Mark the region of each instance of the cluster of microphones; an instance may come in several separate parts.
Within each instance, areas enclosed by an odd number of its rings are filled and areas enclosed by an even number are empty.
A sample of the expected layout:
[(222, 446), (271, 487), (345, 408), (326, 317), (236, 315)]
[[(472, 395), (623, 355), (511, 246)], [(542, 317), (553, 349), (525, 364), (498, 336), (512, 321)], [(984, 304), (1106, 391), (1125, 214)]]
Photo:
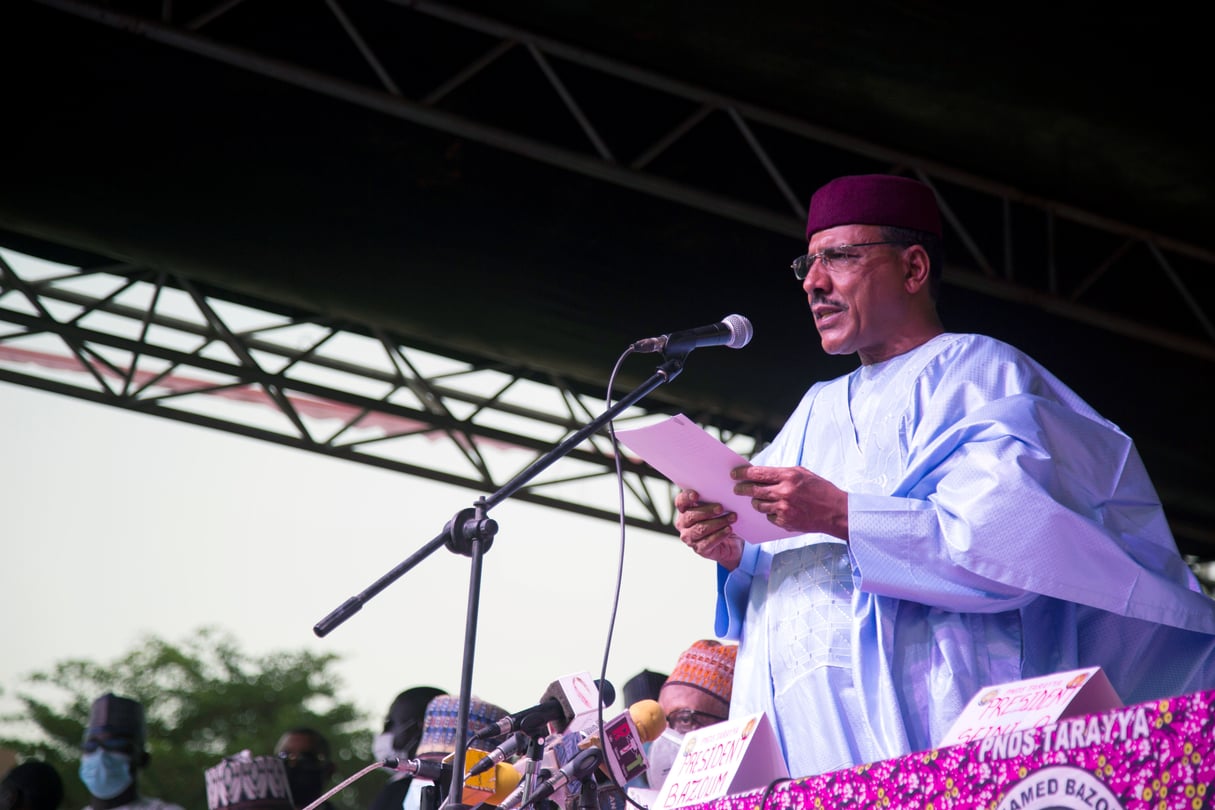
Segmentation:
[[(644, 745), (658, 738), (666, 728), (666, 720), (657, 700), (642, 700), (629, 706), (625, 712), (600, 724), (602, 710), (616, 701), (613, 685), (583, 672), (569, 675), (552, 682), (537, 705), (509, 715), (474, 734), (466, 752), (462, 805), (488, 804), (506, 810), (518, 810), (577, 807), (581, 810), (624, 810), (626, 785), (645, 773), (648, 765)], [(442, 761), (385, 759), (382, 766), (442, 785), (452, 781), (453, 754)], [(488, 741), (506, 736), (502, 743), (487, 751)]]
[[(644, 774), (648, 766), (644, 745), (659, 738), (668, 725), (657, 700), (639, 700), (620, 715), (600, 724), (601, 710), (615, 703), (615, 690), (609, 682), (592, 679), (588, 673), (574, 673), (551, 684), (537, 705), (508, 716), (474, 735), (466, 753), (460, 805), (488, 804), (506, 810), (540, 810), (577, 804), (577, 810), (624, 810), (626, 785)], [(745, 317), (734, 313), (713, 324), (640, 340), (630, 345), (630, 351), (678, 357), (704, 346), (746, 347), (753, 335), (752, 323)], [(386, 759), (380, 765), (442, 786), (454, 780), (454, 754), (442, 761)], [(505, 740), (491, 750), (483, 750), (489, 740), (505, 736)], [(421, 810), (436, 810), (423, 801)]]

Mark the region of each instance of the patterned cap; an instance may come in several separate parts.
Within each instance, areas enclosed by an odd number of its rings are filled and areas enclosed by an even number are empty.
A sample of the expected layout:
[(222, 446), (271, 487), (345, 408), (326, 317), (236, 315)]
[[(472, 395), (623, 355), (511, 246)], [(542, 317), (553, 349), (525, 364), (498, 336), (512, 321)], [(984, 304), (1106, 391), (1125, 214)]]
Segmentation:
[(893, 175), (872, 174), (839, 177), (818, 189), (811, 198), (805, 238), (810, 239), (816, 232), (843, 225), (865, 225), (899, 227), (941, 235), (942, 229), (940, 214), (935, 194), (929, 186), (917, 180)]
[(697, 641), (681, 654), (675, 667), (663, 686), (682, 685), (697, 689), (716, 698), (728, 706), (731, 700), (734, 670), (738, 645), (724, 645), (713, 639), (703, 639)]
[[(423, 723), (422, 737), (417, 747), (415, 756), (426, 754), (450, 754), (455, 752), (459, 700), (458, 696), (444, 694), (433, 698), (427, 706)], [(503, 709), (474, 697), (470, 697), (466, 744), (476, 733), (495, 724), (508, 713)], [(486, 741), (491, 747), (505, 739), (503, 735)]]
[(223, 760), (217, 765), (205, 771), (208, 810), (292, 810), (293, 804), (289, 789), (286, 770), (282, 760), (274, 756), (253, 756), (247, 750)]

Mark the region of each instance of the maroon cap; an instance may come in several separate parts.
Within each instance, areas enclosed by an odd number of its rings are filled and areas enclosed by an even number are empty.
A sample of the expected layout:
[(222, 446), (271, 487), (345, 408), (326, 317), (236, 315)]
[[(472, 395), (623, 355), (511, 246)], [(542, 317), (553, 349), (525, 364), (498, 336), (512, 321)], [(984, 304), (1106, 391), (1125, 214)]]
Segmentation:
[(806, 233), (807, 242), (818, 231), (842, 225), (868, 225), (907, 228), (942, 235), (941, 219), (935, 195), (930, 187), (917, 180), (893, 175), (871, 174), (838, 177), (815, 191), (810, 203)]

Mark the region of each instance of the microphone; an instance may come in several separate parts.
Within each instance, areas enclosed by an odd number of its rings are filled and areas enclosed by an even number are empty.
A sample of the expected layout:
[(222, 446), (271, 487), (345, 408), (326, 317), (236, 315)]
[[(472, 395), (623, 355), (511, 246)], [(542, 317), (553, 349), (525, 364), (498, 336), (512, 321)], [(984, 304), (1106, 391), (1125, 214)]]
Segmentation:
[(514, 810), (519, 807), (528, 788), (530, 779), (534, 778), (543, 780), (548, 778), (552, 775), (552, 771), (547, 768), (539, 768), (534, 775), (534, 777), (524, 774), (519, 784), (505, 799), (498, 803), (498, 806), (504, 810)]
[(529, 739), (528, 735), (520, 731), (515, 733), (485, 756), (468, 771), (466, 777), (476, 776), (488, 770), (497, 764), (514, 755), (527, 746)]
[(668, 728), (665, 716), (658, 701), (650, 699), (631, 704), (626, 712), (611, 720), (604, 723), (602, 744), (597, 735), (589, 738), (586, 744), (601, 747), (604, 752), (604, 768), (616, 783), (622, 786), (646, 772), (648, 765), (644, 744), (655, 741)]
[(628, 711), (643, 742), (649, 743), (657, 739), (667, 729), (668, 725), (665, 714), (659, 702), (652, 699), (646, 699), (631, 705)]
[(472, 741), (481, 740), (521, 731), (530, 736), (537, 736), (551, 723), (553, 733), (562, 732), (573, 721), (580, 716), (598, 711), (600, 700), (605, 707), (615, 702), (615, 689), (607, 680), (592, 680), (590, 674), (583, 672), (565, 676), (550, 684), (538, 704), (520, 712), (503, 717), (495, 724), (484, 728), (473, 736)]
[[(522, 807), (528, 807), (547, 798), (570, 782), (583, 780), (590, 776), (604, 758), (599, 748), (592, 747), (581, 752), (568, 763), (562, 767), (554, 774), (539, 785)], [(504, 803), (500, 806), (505, 810), (513, 810)]]
[[(470, 806), (480, 802), (499, 807), (516, 789), (524, 777), (514, 766), (508, 763), (498, 763), (493, 768), (493, 773), (474, 779), (466, 778), (462, 791), (464, 804)], [(481, 784), (488, 779), (489, 784)]]
[(452, 767), (450, 763), (431, 760), (412, 759), (404, 760), (390, 757), (383, 760), (382, 766), (389, 769), (406, 774), (410, 776), (438, 783), (450, 777)]
[(554, 749), (557, 760), (563, 764), (569, 761), (574, 751), (598, 748), (603, 752), (603, 762), (600, 769), (618, 785), (624, 785), (647, 771), (648, 763), (643, 745), (656, 740), (666, 729), (667, 723), (659, 701), (648, 699), (633, 704), (622, 714), (604, 723), (603, 738), (607, 744), (601, 742), (598, 728), (587, 729), (580, 738), (570, 743), (568, 734), (556, 743)]
[[(492, 764), (493, 773), (477, 776), (466, 775), (462, 791), (465, 797), (476, 800), (465, 802), (470, 805), (482, 802), (497, 806), (514, 791), (522, 779), (522, 774), (514, 767), (507, 763)], [(381, 766), (444, 786), (450, 780), (453, 772), (454, 755), (448, 755), (443, 761), (414, 759), (402, 760), (392, 758), (384, 759)], [(466, 759), (482, 752), (470, 751), (466, 755)]]
[(703, 346), (724, 345), (729, 348), (742, 348), (749, 343), (753, 335), (753, 327), (749, 319), (741, 315), (733, 314), (727, 316), (719, 323), (640, 340), (632, 344), (631, 349), (636, 352), (643, 353), (661, 352), (665, 354), (685, 354), (693, 349)]

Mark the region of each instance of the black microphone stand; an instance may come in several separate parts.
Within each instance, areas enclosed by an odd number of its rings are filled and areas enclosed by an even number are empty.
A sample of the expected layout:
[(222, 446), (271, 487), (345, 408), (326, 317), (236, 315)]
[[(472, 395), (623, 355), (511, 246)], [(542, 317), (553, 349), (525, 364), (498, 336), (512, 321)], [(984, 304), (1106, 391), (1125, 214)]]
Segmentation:
[(520, 787), (521, 791), (521, 807), (530, 803), (532, 795), (542, 780), (548, 778), (548, 773), (542, 766), (542, 758), (544, 754), (544, 746), (542, 737), (537, 736), (529, 738), (529, 744), (527, 752), (527, 763)]
[(489, 509), (508, 498), (539, 473), (570, 452), (615, 417), (661, 385), (671, 381), (682, 371), (689, 349), (676, 354), (663, 354), (663, 361), (651, 377), (595, 419), (537, 460), (490, 496), (478, 498), (473, 507), (459, 511), (432, 540), (355, 596), (351, 597), (316, 624), (313, 629), (317, 637), (323, 637), (362, 608), (364, 604), (440, 547), (445, 545), (450, 551), (471, 557), (470, 577), (460, 693), (458, 702), (456, 744), (451, 786), (446, 795), (450, 806), (462, 807), (467, 740), (468, 719), (483, 555), (489, 550), (498, 529), (497, 523), (487, 517)]
[[(416, 785), (420, 791), (420, 799), (419, 806), (420, 810), (438, 810), (443, 804), (448, 792), (444, 784), (444, 773), (455, 768), (445, 764), (441, 767), (440, 776), (432, 785)], [(415, 786), (411, 785), (410, 790)]]
[(579, 810), (600, 810), (598, 794), (598, 785), (592, 774), (583, 779), (581, 783), (578, 806)]

